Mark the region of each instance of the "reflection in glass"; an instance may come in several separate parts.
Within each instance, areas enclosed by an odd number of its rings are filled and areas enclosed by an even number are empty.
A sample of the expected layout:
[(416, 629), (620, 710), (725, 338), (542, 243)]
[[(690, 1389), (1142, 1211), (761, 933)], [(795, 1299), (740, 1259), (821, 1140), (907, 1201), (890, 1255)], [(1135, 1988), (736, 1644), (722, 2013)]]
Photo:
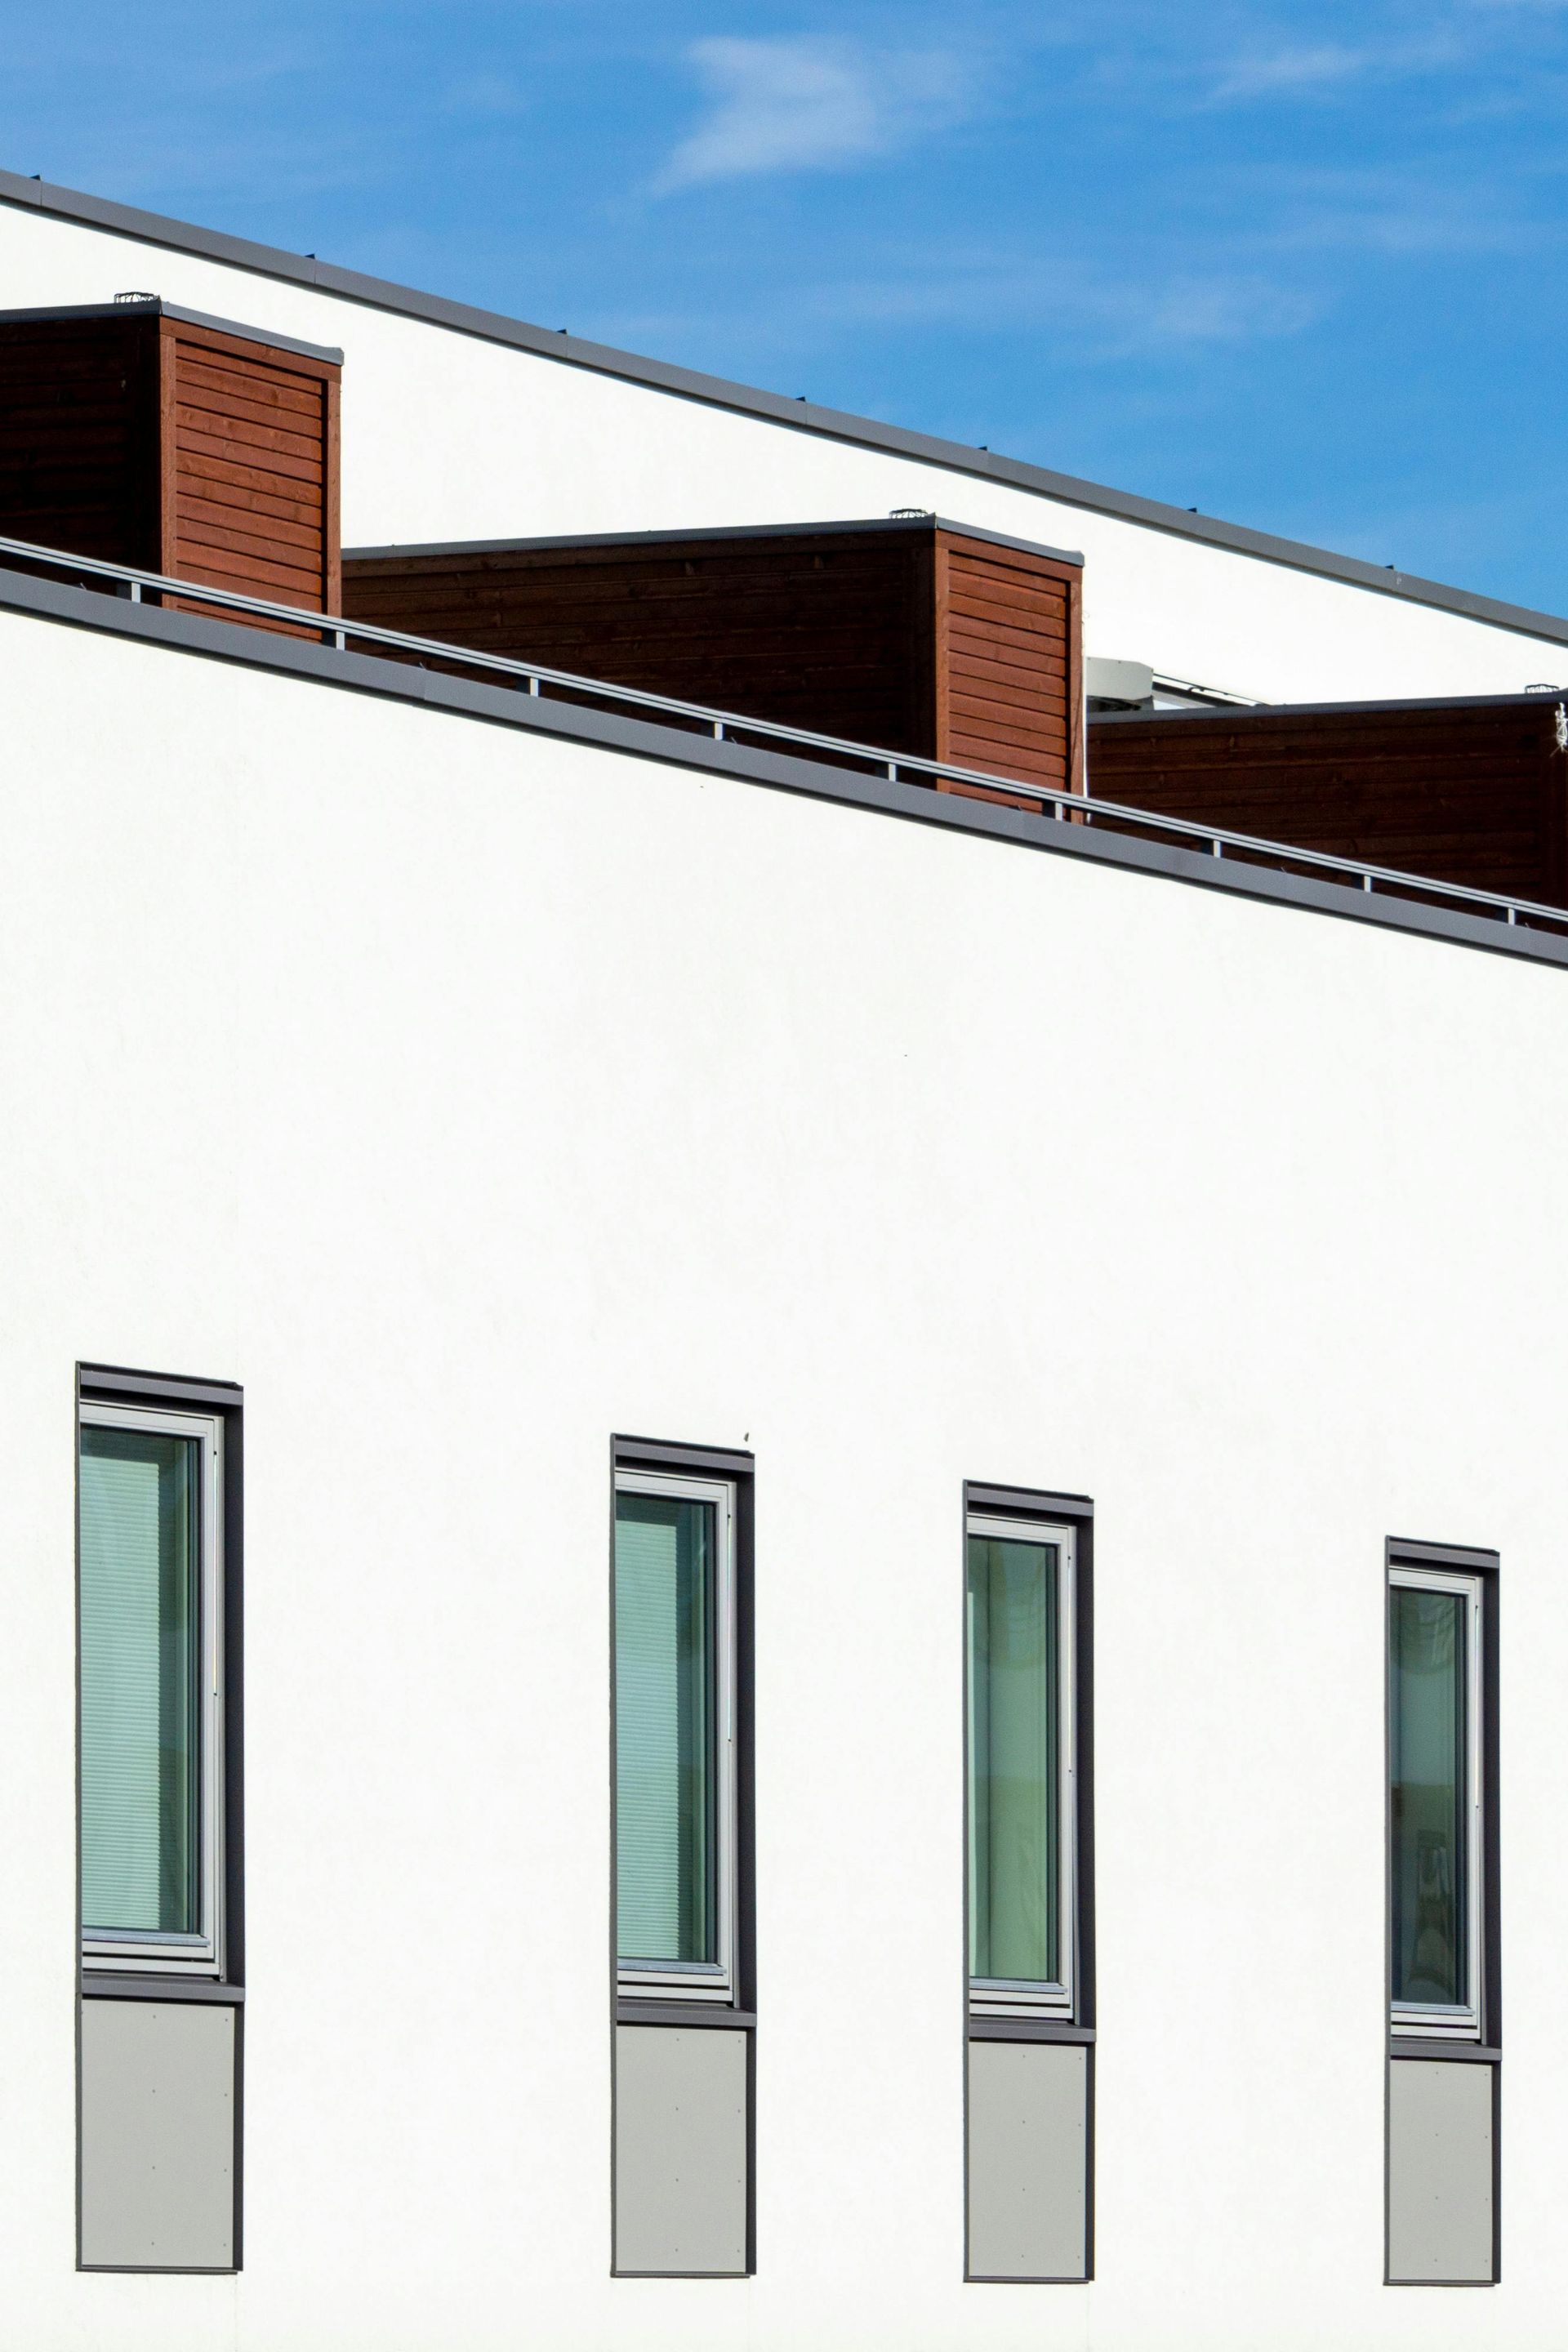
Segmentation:
[(1037, 1984), (1059, 1983), (1059, 1865), (1058, 1545), (971, 1536), (968, 1543), (970, 1973), (975, 1979)]
[(84, 1929), (100, 1934), (189, 1936), (200, 1933), (198, 1621), (200, 1445), (195, 1438), (87, 1425), (80, 1432), (79, 1477), (82, 1906)]
[(716, 1511), (710, 1503), (655, 1495), (619, 1493), (616, 1518), (616, 1705), (618, 1950), (626, 1961), (701, 1964), (717, 1962), (717, 1765), (714, 1724)]
[(1466, 1597), (1462, 1594), (1393, 1586), (1390, 1594), (1393, 1927), (1393, 1999), (1432, 2007), (1468, 2003), (1466, 1784)]

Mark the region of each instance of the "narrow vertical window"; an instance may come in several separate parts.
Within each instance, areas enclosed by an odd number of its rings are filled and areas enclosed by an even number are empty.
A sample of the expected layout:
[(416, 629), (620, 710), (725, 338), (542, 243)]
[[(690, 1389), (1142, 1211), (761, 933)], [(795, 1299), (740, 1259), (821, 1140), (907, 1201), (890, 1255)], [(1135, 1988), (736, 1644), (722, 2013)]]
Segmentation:
[(1479, 2037), (1482, 2008), (1484, 1837), (1482, 1805), (1482, 1596), (1480, 1577), (1409, 1567), (1394, 1567), (1389, 1588), (1389, 1792), (1393, 2026), (1400, 2033)]
[(735, 1490), (725, 1482), (622, 1471), (616, 1480), (615, 1538), (615, 1666), (616, 1841), (616, 1946), (623, 1989), (669, 1997), (731, 1998), (734, 1966), (733, 1553)]
[(80, 1413), (79, 1471), (81, 1928), (84, 1959), (90, 1965), (216, 1973), (222, 1965), (222, 1786), (220, 1545), (222, 1417), (84, 1402)]
[(1073, 2003), (1074, 1818), (1072, 1721), (1074, 1532), (1070, 1528), (970, 1516), (967, 1540), (968, 1889), (970, 2002), (977, 2011), (1071, 2013)]

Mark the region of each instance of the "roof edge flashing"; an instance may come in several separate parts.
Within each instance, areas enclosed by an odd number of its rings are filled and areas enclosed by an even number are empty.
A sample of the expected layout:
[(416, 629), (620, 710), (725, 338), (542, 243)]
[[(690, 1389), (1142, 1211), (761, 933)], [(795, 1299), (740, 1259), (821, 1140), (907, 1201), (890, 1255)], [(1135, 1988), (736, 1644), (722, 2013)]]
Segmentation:
[(1433, 697), (1376, 698), (1319, 702), (1277, 703), (1183, 710), (1144, 709), (1091, 711), (1089, 723), (1095, 731), (1106, 729), (1180, 727), (1184, 734), (1201, 730), (1245, 728), (1263, 730), (1272, 723), (1287, 726), (1300, 719), (1428, 710), (1437, 712), (1488, 709), (1529, 709), (1548, 716), (1568, 698), (1568, 687), (1547, 689), (1527, 688), (1512, 692)]
[(0, 202), (281, 280), (675, 395), (982, 478), (1214, 548), (1449, 613), (1510, 633), (1568, 646), (1568, 620), (1271, 534), (1204, 517), (1175, 507), (933, 436), (620, 351), (342, 268), (29, 177), (0, 171)]
[(341, 348), (325, 346), (296, 338), (273, 329), (197, 311), (154, 294), (138, 294), (104, 302), (0, 309), (0, 326), (80, 319), (161, 316), (186, 324), (272, 348), (279, 348), (324, 364), (343, 365), (344, 353)]
[[(122, 599), (0, 568), (0, 611), (142, 643), (153, 649), (206, 658), (489, 723), (796, 793), (813, 798), (1097, 863), (1133, 869), (1223, 893), (1334, 916), (1568, 971), (1568, 937), (1424, 898), (1420, 877), (1390, 877), (1415, 888), (1408, 898), (1353, 887), (1337, 874), (1322, 878), (1205, 851), (1057, 821), (1044, 814), (794, 756), (790, 749), (747, 745), (663, 724), (661, 713), (625, 715), (517, 693), (514, 688), (444, 675), (379, 656), (235, 626), (229, 621)], [(1568, 924), (1563, 909), (1543, 907), (1531, 910)], [(1288, 860), (1294, 855), (1289, 845), (1266, 844)]]
[(1083, 553), (930, 514), (918, 517), (890, 516), (751, 525), (731, 525), (619, 532), (600, 532), (353, 547), (342, 550), (344, 562), (404, 562), (603, 549), (605, 552), (708, 543), (721, 544), (753, 541), (824, 538), (861, 534), (942, 534), (1006, 549), (1082, 569), (1086, 562)]

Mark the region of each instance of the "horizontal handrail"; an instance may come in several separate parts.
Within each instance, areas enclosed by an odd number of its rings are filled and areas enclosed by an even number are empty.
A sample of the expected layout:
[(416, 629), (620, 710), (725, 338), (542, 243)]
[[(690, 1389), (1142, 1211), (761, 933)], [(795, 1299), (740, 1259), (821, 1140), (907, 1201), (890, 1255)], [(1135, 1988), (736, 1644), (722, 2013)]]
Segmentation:
[(259, 598), (246, 593), (0, 536), (0, 565), (11, 558), (104, 580), (135, 602), (151, 593), (311, 631), (334, 650), (347, 652), (350, 644), (385, 646), (401, 655), (485, 670), (538, 695), (548, 686), (618, 707), (706, 726), (716, 741), (754, 738), (867, 764), (892, 781), (953, 782), (1033, 802), (1059, 819), (1108, 830), (1173, 835), (1215, 858), (1306, 867), (1368, 893), (1441, 899), (1460, 908), (1485, 913), (1510, 925), (1568, 927), (1568, 908), (1426, 877), (1058, 788), (830, 736), (769, 719), (728, 711), (508, 656)]

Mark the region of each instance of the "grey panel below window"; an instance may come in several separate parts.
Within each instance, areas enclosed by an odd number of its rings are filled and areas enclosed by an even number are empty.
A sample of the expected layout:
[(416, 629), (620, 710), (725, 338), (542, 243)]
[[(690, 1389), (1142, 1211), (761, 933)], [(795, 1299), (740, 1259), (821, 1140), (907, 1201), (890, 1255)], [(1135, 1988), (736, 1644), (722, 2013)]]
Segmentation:
[(1487, 2284), (1494, 2278), (1493, 2071), (1488, 2066), (1401, 2059), (1391, 2062), (1389, 2074), (1388, 2273), (1392, 2284)]
[(81, 2189), (80, 2260), (86, 2267), (227, 2271), (235, 2264), (237, 2011), (229, 2006), (93, 2000), (81, 2008)]
[(973, 2279), (1076, 2281), (1087, 2277), (1089, 2052), (1083, 2045), (977, 2040), (968, 2043), (968, 2274)]
[(619, 2025), (616, 2032), (615, 2269), (621, 2273), (744, 2275), (748, 2251), (748, 2033), (710, 2029)]

